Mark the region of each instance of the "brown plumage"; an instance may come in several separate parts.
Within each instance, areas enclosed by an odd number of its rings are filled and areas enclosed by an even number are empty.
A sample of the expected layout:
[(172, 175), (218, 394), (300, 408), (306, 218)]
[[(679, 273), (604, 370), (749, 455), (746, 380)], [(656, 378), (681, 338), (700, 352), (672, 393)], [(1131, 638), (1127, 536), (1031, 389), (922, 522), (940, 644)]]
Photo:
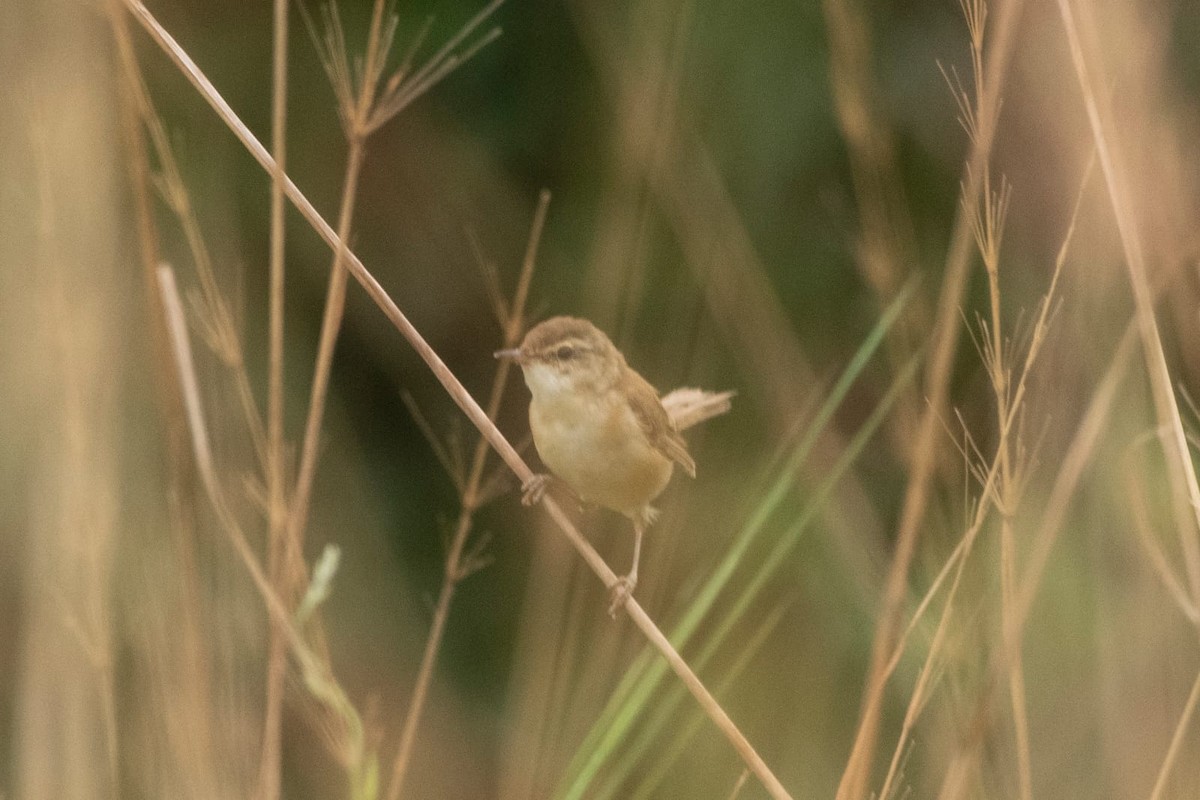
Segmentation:
[[(498, 352), (496, 356), (512, 358), (521, 366), (531, 394), (530, 423), (536, 447), (546, 466), (584, 499), (628, 515), (635, 528), (634, 560), (630, 572), (614, 588), (614, 609), (635, 585), (642, 533), (657, 515), (650, 503), (665, 489), (676, 463), (693, 478), (697, 468), (678, 430), (728, 410), (731, 393), (711, 393), (685, 388), (669, 394), (667, 407), (649, 382), (632, 369), (606, 335), (585, 319), (557, 316), (530, 329), (518, 349)], [(536, 501), (544, 490), (547, 476), (538, 476), (526, 486), (526, 502)]]

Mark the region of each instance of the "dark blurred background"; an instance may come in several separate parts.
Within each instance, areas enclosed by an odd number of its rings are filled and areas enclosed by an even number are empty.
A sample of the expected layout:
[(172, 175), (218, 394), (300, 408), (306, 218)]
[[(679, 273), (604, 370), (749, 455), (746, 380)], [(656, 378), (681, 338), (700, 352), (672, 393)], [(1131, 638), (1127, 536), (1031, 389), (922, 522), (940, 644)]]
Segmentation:
[[(674, 479), (648, 541), (638, 598), (666, 629), (681, 617), (760, 504), (837, 379), (905, 285), (913, 288), (897, 326), (841, 403), (767, 529), (777, 535), (817, 502), (815, 521), (703, 678), (719, 682), (762, 618), (780, 617), (722, 699), (797, 797), (832, 797), (853, 741), (879, 601), (928, 391), (917, 378), (828, 499), (815, 492), (933, 331), (970, 145), (954, 90), (973, 85), (970, 39), (957, 2), (509, 2), (479, 28), (503, 33), (368, 139), (350, 246), (476, 399), (487, 397), (502, 339), (470, 241), (497, 266), (506, 296), (513, 293), (540, 191), (552, 193), (528, 305), (529, 322), (566, 313), (593, 319), (659, 390), (688, 385), (737, 390), (733, 412), (688, 435), (699, 477)], [(108, 5), (45, 0), (0, 8), (0, 178), (2, 364), (0, 550), (0, 797), (244, 796), (257, 770), (266, 618), (197, 487), (187, 503), (171, 493), (154, 350), (119, 115), (121, 82)], [(401, 396), (408, 392), (440, 441), (473, 449), (477, 435), (416, 354), (353, 282), (334, 363), (305, 558), (311, 564), (330, 541), (343, 549), (324, 619), (335, 674), (365, 719), (386, 780), (443, 575), (447, 532), (460, 511), (454, 487)], [(489, 565), (458, 585), (413, 758), (408, 797), (561, 797), (571, 759), (642, 643), (631, 625), (607, 619), (603, 590), (539, 511), (521, 508), (514, 488), (479, 511), (473, 536), (490, 534)], [(1120, 244), (1098, 170), (1081, 191), (1092, 140), (1056, 6), (1026, 3), (1016, 27), (990, 172), (1013, 187), (1003, 253), (1004, 320), (1018, 355), (1081, 197), (1055, 332), (1035, 373), (1027, 433), (1035, 510), (1132, 312)], [(1038, 796), (1146, 797), (1198, 661), (1177, 612), (1138, 642), (1139, 616), (1170, 607), (1133, 538), (1089, 538), (1086, 518), (1055, 563), (1039, 620), (1027, 636)], [(1078, 3), (1098, 53), (1148, 252), (1171, 367), (1182, 395), (1196, 391), (1197, 132), (1200, 128), (1200, 6), (1180, 0)], [(257, 404), (266, 407), (269, 178), (131, 17), (137, 63), (171, 144), (223, 293), (235, 311)], [(995, 413), (975, 315), (990, 315), (984, 270), (972, 266), (958, 309), (963, 331), (950, 381), (931, 504), (911, 584), (913, 606), (960, 537), (977, 489), (958, 448), (996, 451)], [(270, 141), (272, 8), (268, 2), (160, 2), (148, 6), (262, 142)], [(297, 4), (290, 7), (287, 173), (330, 222), (338, 216), (347, 150), (330, 84)], [(287, 210), (286, 437), (295, 450), (302, 435), (332, 254), (294, 209)], [(205, 345), (193, 315), (192, 337), (219, 468), (257, 547), (264, 527), (251, 485), (261, 480), (227, 372)], [(911, 796), (934, 796), (987, 660), (965, 632), (945, 667), (948, 687), (908, 763)], [(706, 728), (669, 774), (669, 790), (644, 783), (673, 735), (645, 744), (610, 796), (728, 797), (741, 766), (720, 735)], [(284, 797), (339, 797), (345, 783), (297, 674), (289, 680), (284, 729)], [(393, 68), (429, 18), (420, 65), (482, 8), (477, 1), (398, 2)], [(188, 750), (189, 662), (204, 664), (215, 737), (186, 769), (170, 759)], [(194, 259), (177, 220), (158, 196), (153, 213), (162, 258), (194, 292)], [(627, 522), (565, 503), (610, 564), (629, 558)], [(1113, 459), (1155, 424), (1139, 377), (1128, 390)], [(497, 422), (511, 441), (528, 443), (527, 391), (513, 375)], [(1144, 743), (1122, 733), (1130, 680), (1150, 669)], [(364, 50), (372, 4), (348, 0), (338, 6), (352, 59)], [(204, 653), (182, 652), (172, 634), (185, 603), (194, 603)], [(74, 725), (64, 685), (86, 694), (95, 679), (108, 706)], [(909, 696), (904, 687), (885, 709), (881, 776)], [(1004, 766), (990, 766), (972, 797), (1016, 797)], [(1108, 521), (1112, 487), (1098, 478), (1080, 515)], [(1184, 757), (1172, 785), (1183, 798), (1200, 783), (1199, 760)], [(996, 619), (983, 599), (964, 608), (963, 629)], [(771, 545), (756, 542), (732, 585), (742, 586)], [(1064, 725), (1061, 696), (1098, 710)], [(896, 681), (912, 685), (929, 631)], [(178, 537), (178, 503), (193, 505), (194, 530)], [(998, 733), (993, 762), (1011, 764), (1010, 739)], [(120, 742), (97, 756), (98, 725)], [(686, 701), (669, 728), (682, 731), (693, 712)], [(979, 596), (996, 590), (980, 567)], [(190, 600), (177, 588), (193, 568)], [(1098, 740), (1108, 769), (1093, 769)], [(133, 753), (158, 741), (144, 764)], [(320, 27), (320, 6), (301, 3)]]

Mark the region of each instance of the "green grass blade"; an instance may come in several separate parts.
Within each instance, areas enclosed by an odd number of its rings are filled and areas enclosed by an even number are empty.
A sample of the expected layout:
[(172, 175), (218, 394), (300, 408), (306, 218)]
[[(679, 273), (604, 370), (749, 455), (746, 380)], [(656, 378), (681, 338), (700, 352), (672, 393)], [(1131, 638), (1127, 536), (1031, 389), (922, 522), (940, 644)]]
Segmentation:
[[(754, 541), (788, 496), (796, 481), (797, 474), (811, 453), (813, 447), (852, 385), (862, 372), (899, 316), (913, 290), (911, 281), (886, 310), (854, 355), (822, 405), (808, 429), (735, 540), (731, 548), (669, 636), (676, 649), (684, 647), (707, 613)], [(580, 798), (601, 766), (625, 736), (663, 674), (664, 666), (647, 647), (632, 663), (566, 769), (563, 778), (571, 782), (555, 795), (570, 800)], [(894, 382), (889, 398), (906, 382), (906, 378)], [(915, 360), (905, 371), (909, 378), (915, 367)], [(844, 457), (839, 463), (849, 466)], [(842, 474), (836, 470), (829, 477)]]
[[(841, 478), (849, 469), (874, 435), (901, 392), (914, 377), (919, 361), (914, 357), (905, 368), (847, 446), (835, 467), (820, 485), (800, 515), (779, 538), (775, 546), (735, 601), (696, 657), (695, 664), (698, 671), (713, 657), (729, 635), (743, 620), (769, 579), (779, 571), (804, 534), (818, 518)], [(640, 734), (635, 740), (637, 746), (629, 747), (630, 757), (613, 774), (628, 773), (653, 740)], [(668, 706), (668, 716), (673, 709), (672, 702), (678, 703), (684, 696), (683, 688), (675, 685), (662, 705)], [(655, 684), (666, 675), (666, 665), (657, 661), (650, 672)]]

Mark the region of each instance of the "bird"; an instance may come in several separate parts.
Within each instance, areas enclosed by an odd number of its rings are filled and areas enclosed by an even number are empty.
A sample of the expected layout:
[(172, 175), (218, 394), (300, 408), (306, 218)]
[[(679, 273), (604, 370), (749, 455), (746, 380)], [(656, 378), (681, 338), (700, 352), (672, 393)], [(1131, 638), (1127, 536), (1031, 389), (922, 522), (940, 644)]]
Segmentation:
[[(613, 616), (632, 593), (637, 583), (642, 536), (659, 514), (651, 504), (667, 486), (676, 465), (694, 479), (697, 467), (679, 431), (730, 410), (733, 393), (681, 388), (661, 397), (649, 382), (629, 366), (624, 356), (604, 332), (585, 319), (558, 315), (529, 329), (518, 348), (495, 351), (495, 358), (510, 359), (521, 367), (530, 394), (529, 421), (535, 447), (545, 466), (585, 501), (619, 512), (633, 523), (634, 545), (631, 569), (613, 585), (609, 611)], [(549, 480), (547, 474), (536, 474), (523, 484), (523, 502), (528, 506), (541, 500)]]

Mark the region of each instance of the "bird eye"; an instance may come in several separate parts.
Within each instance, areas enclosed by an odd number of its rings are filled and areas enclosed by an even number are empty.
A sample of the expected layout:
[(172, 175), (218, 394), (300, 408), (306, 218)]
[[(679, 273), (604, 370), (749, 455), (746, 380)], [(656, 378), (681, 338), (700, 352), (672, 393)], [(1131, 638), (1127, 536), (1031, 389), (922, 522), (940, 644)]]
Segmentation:
[(567, 360), (572, 358), (575, 354), (575, 349), (568, 345), (563, 345), (558, 348), (556, 352), (556, 357), (561, 360)]

